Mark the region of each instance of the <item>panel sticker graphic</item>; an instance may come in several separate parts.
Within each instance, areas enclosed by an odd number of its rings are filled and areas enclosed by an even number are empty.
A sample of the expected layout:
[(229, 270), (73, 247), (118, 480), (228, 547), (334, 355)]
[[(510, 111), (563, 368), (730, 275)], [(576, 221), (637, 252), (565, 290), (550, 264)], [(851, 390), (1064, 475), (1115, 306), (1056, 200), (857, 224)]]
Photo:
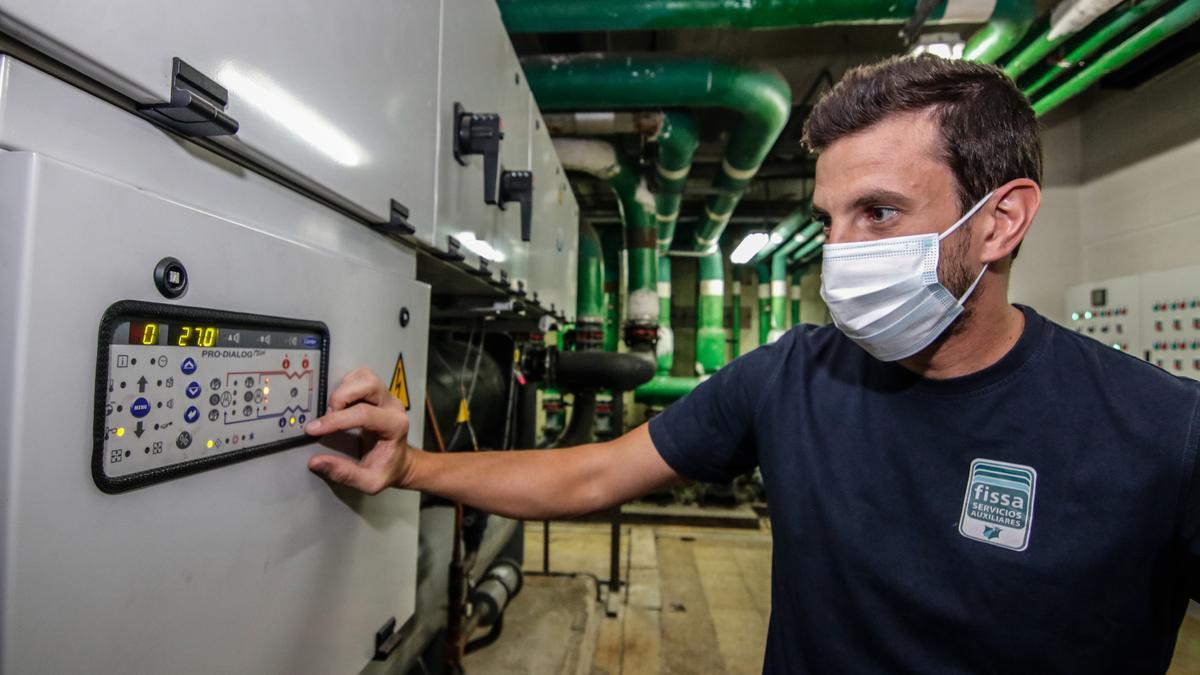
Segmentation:
[(406, 411), (410, 409), (410, 399), (406, 381), (406, 376), (402, 352), (397, 360), (389, 389), (393, 396), (403, 403)]
[(1033, 467), (977, 458), (971, 464), (959, 527), (960, 534), (968, 538), (1014, 550), (1021, 551), (1027, 549), (1033, 521), (1037, 474)]

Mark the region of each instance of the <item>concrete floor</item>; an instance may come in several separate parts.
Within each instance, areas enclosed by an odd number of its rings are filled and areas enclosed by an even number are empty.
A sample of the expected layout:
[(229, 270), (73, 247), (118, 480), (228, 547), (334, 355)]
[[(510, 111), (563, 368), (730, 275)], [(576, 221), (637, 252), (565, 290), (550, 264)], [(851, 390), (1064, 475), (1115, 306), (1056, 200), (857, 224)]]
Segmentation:
[[(623, 527), (621, 558), (623, 579), (628, 581), (616, 603), (597, 602), (596, 580), (607, 580), (609, 560), (609, 527), (601, 523), (555, 522), (551, 529), (551, 572), (576, 576), (538, 576), (542, 569), (542, 524), (526, 524), (526, 557), (527, 585), (510, 607), (504, 633), (497, 643), (469, 656), (465, 666), (470, 675), (513, 673), (580, 675), (705, 674), (759, 674), (770, 608), (770, 530), (766, 521), (759, 530), (639, 525)], [(1200, 620), (1189, 616), (1184, 624), (1169, 675), (1200, 674)], [(606, 604), (617, 610), (615, 616), (606, 616)]]

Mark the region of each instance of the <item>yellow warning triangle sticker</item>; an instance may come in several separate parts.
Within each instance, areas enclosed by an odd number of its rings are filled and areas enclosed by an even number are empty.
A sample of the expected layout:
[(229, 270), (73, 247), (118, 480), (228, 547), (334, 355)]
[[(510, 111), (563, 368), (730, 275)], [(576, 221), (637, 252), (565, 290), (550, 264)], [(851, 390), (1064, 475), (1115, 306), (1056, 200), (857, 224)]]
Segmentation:
[(389, 389), (392, 396), (401, 401), (404, 406), (406, 411), (410, 409), (410, 398), (406, 381), (406, 376), (402, 352), (397, 360)]
[(464, 423), (469, 421), (470, 415), (469, 407), (466, 399), (460, 399), (460, 403), (456, 421), (458, 423)]

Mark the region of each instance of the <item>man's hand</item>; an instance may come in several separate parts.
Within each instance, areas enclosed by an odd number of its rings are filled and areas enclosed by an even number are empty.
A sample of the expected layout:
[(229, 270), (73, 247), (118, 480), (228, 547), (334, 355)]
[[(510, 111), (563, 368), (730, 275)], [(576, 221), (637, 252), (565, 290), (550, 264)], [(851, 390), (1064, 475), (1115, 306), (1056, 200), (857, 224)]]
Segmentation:
[(413, 454), (407, 443), (409, 423), (403, 404), (392, 396), (373, 372), (366, 368), (359, 368), (346, 376), (330, 398), (329, 409), (325, 415), (306, 424), (303, 430), (313, 436), (324, 436), (335, 432), (358, 428), (371, 432), (377, 437), (373, 446), (358, 461), (339, 455), (324, 454), (313, 456), (308, 463), (308, 469), (336, 483), (346, 485), (370, 494), (376, 494), (388, 487), (404, 485), (411, 468)]

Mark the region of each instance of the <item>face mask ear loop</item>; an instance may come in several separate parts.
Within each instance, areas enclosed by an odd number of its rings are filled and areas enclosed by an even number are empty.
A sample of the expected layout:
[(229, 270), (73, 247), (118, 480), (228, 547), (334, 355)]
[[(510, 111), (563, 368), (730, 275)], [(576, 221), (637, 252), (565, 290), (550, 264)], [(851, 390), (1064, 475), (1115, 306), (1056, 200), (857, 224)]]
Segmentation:
[(980, 200), (964, 215), (953, 225), (944, 232), (938, 238), (939, 241), (946, 238), (954, 232), (977, 213), (990, 199), (995, 191), (991, 191)]
[(982, 270), (963, 295), (956, 303), (960, 306), (964, 305), (965, 301), (969, 298), (977, 286), (979, 284), (988, 268), (988, 264), (984, 264)]

